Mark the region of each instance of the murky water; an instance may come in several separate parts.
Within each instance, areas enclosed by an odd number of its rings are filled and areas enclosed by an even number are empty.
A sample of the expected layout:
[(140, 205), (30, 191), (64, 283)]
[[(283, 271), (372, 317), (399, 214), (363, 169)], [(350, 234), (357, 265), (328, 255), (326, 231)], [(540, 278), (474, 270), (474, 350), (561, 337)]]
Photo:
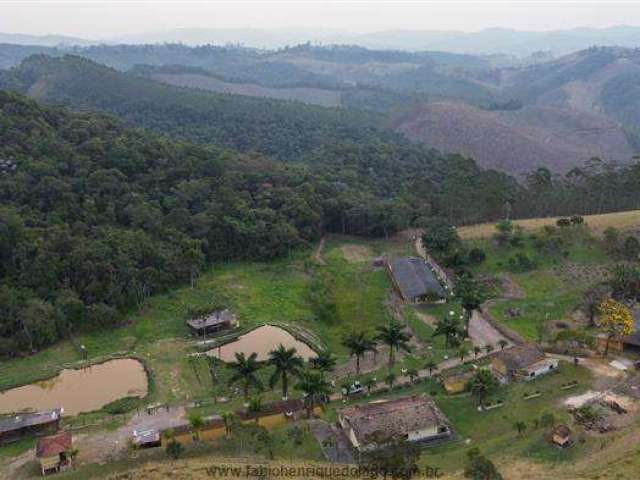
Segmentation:
[(46, 380), (8, 390), (0, 394), (0, 413), (9, 413), (29, 409), (38, 411), (60, 407), (64, 408), (65, 415), (75, 415), (79, 413), (97, 410), (109, 403), (120, 398), (130, 396), (144, 397), (148, 390), (148, 381), (146, 372), (139, 361), (132, 359), (118, 359), (80, 369), (63, 370), (56, 376)]
[(297, 354), (306, 360), (317, 355), (306, 343), (298, 340), (285, 330), (281, 328), (269, 325), (264, 325), (253, 330), (241, 336), (236, 340), (220, 347), (211, 350), (206, 354), (214, 356), (226, 362), (235, 360), (235, 352), (243, 353), (247, 356), (254, 352), (258, 354), (257, 360), (262, 361), (269, 359), (269, 352), (277, 348), (281, 344), (287, 348), (293, 347), (297, 350)]

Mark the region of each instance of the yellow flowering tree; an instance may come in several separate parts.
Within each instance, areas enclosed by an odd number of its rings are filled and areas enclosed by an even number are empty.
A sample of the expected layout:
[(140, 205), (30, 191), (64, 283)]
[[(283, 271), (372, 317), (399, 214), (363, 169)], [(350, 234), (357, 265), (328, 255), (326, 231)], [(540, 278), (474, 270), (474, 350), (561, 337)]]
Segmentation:
[(607, 297), (600, 305), (599, 309), (601, 314), (600, 327), (607, 335), (607, 340), (604, 355), (608, 355), (609, 344), (610, 338), (626, 336), (633, 334), (634, 319), (630, 309), (623, 304)]

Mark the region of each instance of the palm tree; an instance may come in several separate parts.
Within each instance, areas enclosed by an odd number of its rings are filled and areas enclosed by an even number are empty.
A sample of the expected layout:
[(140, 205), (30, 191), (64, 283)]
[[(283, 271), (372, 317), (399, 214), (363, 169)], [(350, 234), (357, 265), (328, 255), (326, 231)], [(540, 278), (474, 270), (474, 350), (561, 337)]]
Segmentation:
[(192, 430), (193, 438), (195, 441), (199, 441), (200, 437), (200, 431), (204, 426), (204, 420), (201, 415), (196, 413), (192, 413), (189, 417), (189, 423)]
[(428, 371), (429, 372), (429, 376), (433, 376), (432, 375), (433, 370), (437, 370), (437, 363), (432, 359), (431, 359), (427, 361), (424, 366)]
[(465, 326), (468, 330), (468, 323), (474, 310), (478, 309), (485, 299), (484, 291), (480, 288), (479, 284), (469, 275), (462, 275), (458, 280), (455, 291), (455, 296), (460, 302), (465, 313)]
[(396, 376), (393, 372), (390, 371), (385, 377), (385, 381), (389, 387), (391, 389), (392, 389), (397, 377)]
[(410, 348), (409, 341), (411, 337), (410, 333), (406, 332), (401, 324), (394, 320), (393, 320), (386, 326), (381, 326), (377, 327), (378, 332), (379, 332), (376, 338), (389, 347), (389, 367), (393, 366), (395, 359), (395, 351), (401, 349), (407, 352), (410, 352)]
[(360, 332), (361, 333), (350, 333), (343, 339), (342, 344), (349, 350), (350, 356), (355, 356), (356, 360), (356, 374), (360, 375), (360, 358), (368, 351), (373, 351), (375, 348), (375, 342), (367, 337), (364, 333)]
[(517, 421), (516, 423), (515, 421), (514, 428), (517, 430), (518, 434), (518, 435), (522, 435), (526, 429), (527, 427), (526, 423), (523, 421)]
[(236, 352), (235, 355), (236, 360), (227, 364), (227, 367), (233, 371), (232, 375), (229, 379), (229, 384), (232, 385), (238, 383), (242, 383), (244, 402), (248, 405), (249, 391), (252, 386), (260, 390), (262, 389), (262, 384), (256, 374), (260, 367), (260, 365), (257, 361), (257, 355), (254, 351), (249, 357), (245, 357), (245, 354)]
[(247, 408), (247, 412), (252, 416), (257, 424), (259, 423), (259, 416), (263, 409), (262, 397), (258, 395), (253, 395), (250, 400)]
[(476, 372), (469, 382), (468, 388), (472, 395), (477, 399), (480, 406), (482, 406), (486, 398), (493, 394), (498, 387), (498, 382), (488, 369), (481, 369)]
[(443, 335), (445, 338), (445, 348), (448, 348), (452, 346), (456, 343), (458, 338), (462, 335), (462, 331), (460, 327), (459, 322), (455, 317), (446, 317), (446, 316), (440, 320), (436, 323), (436, 327), (433, 333), (433, 337)]
[(508, 342), (504, 339), (500, 339), (498, 343), (500, 347), (501, 350), (505, 350), (504, 349), (508, 344)]
[(288, 398), (288, 385), (289, 375), (297, 375), (304, 368), (304, 362), (302, 358), (296, 354), (296, 348), (291, 348), (287, 349), (281, 343), (277, 349), (269, 352), (269, 356), (268, 365), (274, 366), (275, 369), (269, 380), (269, 385), (272, 389), (279, 380), (282, 386), (282, 399), (285, 400)]
[(229, 411), (225, 411), (227, 412), (222, 413), (221, 417), (224, 423), (225, 431), (226, 436), (229, 436), (233, 428), (237, 421), (237, 418), (234, 412)]
[(474, 346), (473, 350), (474, 354), (474, 358), (477, 359), (478, 355), (481, 353), (482, 349), (478, 346)]
[(458, 350), (458, 354), (460, 358), (461, 363), (464, 363), (464, 359), (467, 353), (468, 353), (466, 349), (463, 347), (462, 347)]
[(323, 404), (331, 391), (331, 386), (326, 380), (322, 372), (306, 369), (300, 374), (298, 383), (297, 383), (295, 388), (302, 392), (304, 395), (304, 400), (308, 418), (311, 418), (311, 415), (316, 405)]
[(490, 354), (494, 349), (493, 345), (489, 344), (486, 344), (484, 348), (487, 354)]
[(411, 383), (414, 383), (416, 378), (420, 377), (417, 369), (412, 367), (407, 370), (407, 375), (409, 378)]
[(310, 359), (310, 363), (313, 368), (325, 373), (332, 372), (335, 368), (336, 362), (335, 358), (329, 350), (321, 350), (317, 355), (317, 356)]
[(370, 395), (371, 393), (371, 389), (376, 386), (376, 381), (374, 377), (368, 377), (363, 381), (363, 385), (367, 390), (367, 394)]

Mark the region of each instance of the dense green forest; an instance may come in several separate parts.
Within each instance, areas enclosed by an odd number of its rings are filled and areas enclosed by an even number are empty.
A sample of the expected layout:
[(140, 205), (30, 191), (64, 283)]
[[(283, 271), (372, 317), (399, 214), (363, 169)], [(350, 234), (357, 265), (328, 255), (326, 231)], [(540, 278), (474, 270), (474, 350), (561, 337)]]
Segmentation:
[(173, 140), (145, 131), (125, 128), (120, 121), (104, 115), (75, 113), (56, 107), (46, 107), (15, 94), (0, 91), (0, 353), (6, 355), (38, 349), (79, 328), (104, 327), (117, 324), (123, 311), (177, 282), (188, 282), (206, 265), (236, 258), (261, 259), (282, 255), (331, 231), (362, 235), (387, 235), (436, 215), (464, 215), (455, 220), (476, 221), (499, 216), (504, 202), (518, 187), (506, 174), (481, 170), (470, 160), (457, 156), (444, 156), (423, 147), (373, 142), (367, 146), (350, 143), (318, 149), (305, 164), (281, 164), (255, 154), (241, 154), (225, 149)]
[(79, 110), (98, 110), (113, 113), (132, 125), (148, 128), (203, 143), (214, 143), (245, 152), (256, 151), (280, 160), (300, 160), (303, 155), (327, 143), (353, 142), (366, 143), (375, 140), (400, 140), (400, 135), (381, 128), (384, 119), (376, 115), (352, 110), (325, 108), (266, 99), (201, 91), (174, 87), (155, 82), (133, 75), (129, 75), (82, 58), (69, 56), (55, 58), (43, 56), (31, 56), (17, 68), (0, 75), (0, 88), (15, 90), (21, 93), (29, 93), (38, 99), (51, 103), (64, 105)]

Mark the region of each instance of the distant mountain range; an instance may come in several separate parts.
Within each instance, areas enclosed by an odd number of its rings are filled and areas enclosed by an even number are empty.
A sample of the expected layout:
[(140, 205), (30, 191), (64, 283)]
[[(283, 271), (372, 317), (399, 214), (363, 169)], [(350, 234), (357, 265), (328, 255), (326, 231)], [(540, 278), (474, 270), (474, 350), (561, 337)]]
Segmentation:
[[(15, 67), (0, 74), (0, 88), (13, 89), (50, 103), (63, 103), (75, 108), (105, 110), (119, 115), (134, 124), (171, 132), (184, 127), (184, 134), (197, 141), (211, 141), (245, 151), (253, 149), (273, 155), (276, 150), (290, 158), (318, 143), (321, 132), (303, 128), (311, 117), (322, 118), (337, 139), (343, 130), (356, 127), (358, 138), (368, 139), (395, 133), (444, 151), (473, 157), (481, 165), (521, 175), (541, 166), (564, 174), (595, 156), (626, 163), (640, 150), (640, 50), (617, 47), (594, 47), (539, 63), (497, 62), (491, 57), (452, 53), (373, 50), (355, 46), (323, 46), (303, 45), (271, 51), (233, 47), (166, 45), (100, 45), (84, 47), (46, 47), (0, 45), (0, 65)], [(245, 131), (242, 145), (236, 144), (232, 129), (246, 122), (256, 128)], [(308, 136), (300, 144), (292, 143), (287, 132), (298, 129)], [(359, 112), (375, 122), (375, 135), (359, 116)], [(266, 137), (257, 134), (265, 129), (272, 132)], [(172, 110), (173, 121), (169, 121), (166, 111)], [(281, 149), (280, 139), (289, 146)], [(269, 137), (274, 145), (263, 143)]]
[(358, 34), (337, 30), (275, 29), (256, 29), (234, 28), (223, 29), (201, 28), (183, 28), (157, 32), (124, 35), (100, 39), (84, 39), (53, 35), (40, 36), (13, 34), (0, 34), (0, 43), (6, 43), (51, 46), (63, 45), (180, 43), (193, 46), (207, 44), (236, 44), (254, 48), (270, 49), (310, 42), (324, 44), (348, 44), (377, 49), (393, 49), (414, 51), (431, 50), (450, 52), (489, 55), (502, 54), (523, 57), (539, 52), (548, 52), (554, 55), (562, 55), (593, 46), (618, 46), (632, 48), (640, 46), (640, 27), (620, 25), (606, 28), (582, 28), (548, 31), (520, 31), (504, 28), (490, 28), (476, 32), (413, 30), (395, 30)]

